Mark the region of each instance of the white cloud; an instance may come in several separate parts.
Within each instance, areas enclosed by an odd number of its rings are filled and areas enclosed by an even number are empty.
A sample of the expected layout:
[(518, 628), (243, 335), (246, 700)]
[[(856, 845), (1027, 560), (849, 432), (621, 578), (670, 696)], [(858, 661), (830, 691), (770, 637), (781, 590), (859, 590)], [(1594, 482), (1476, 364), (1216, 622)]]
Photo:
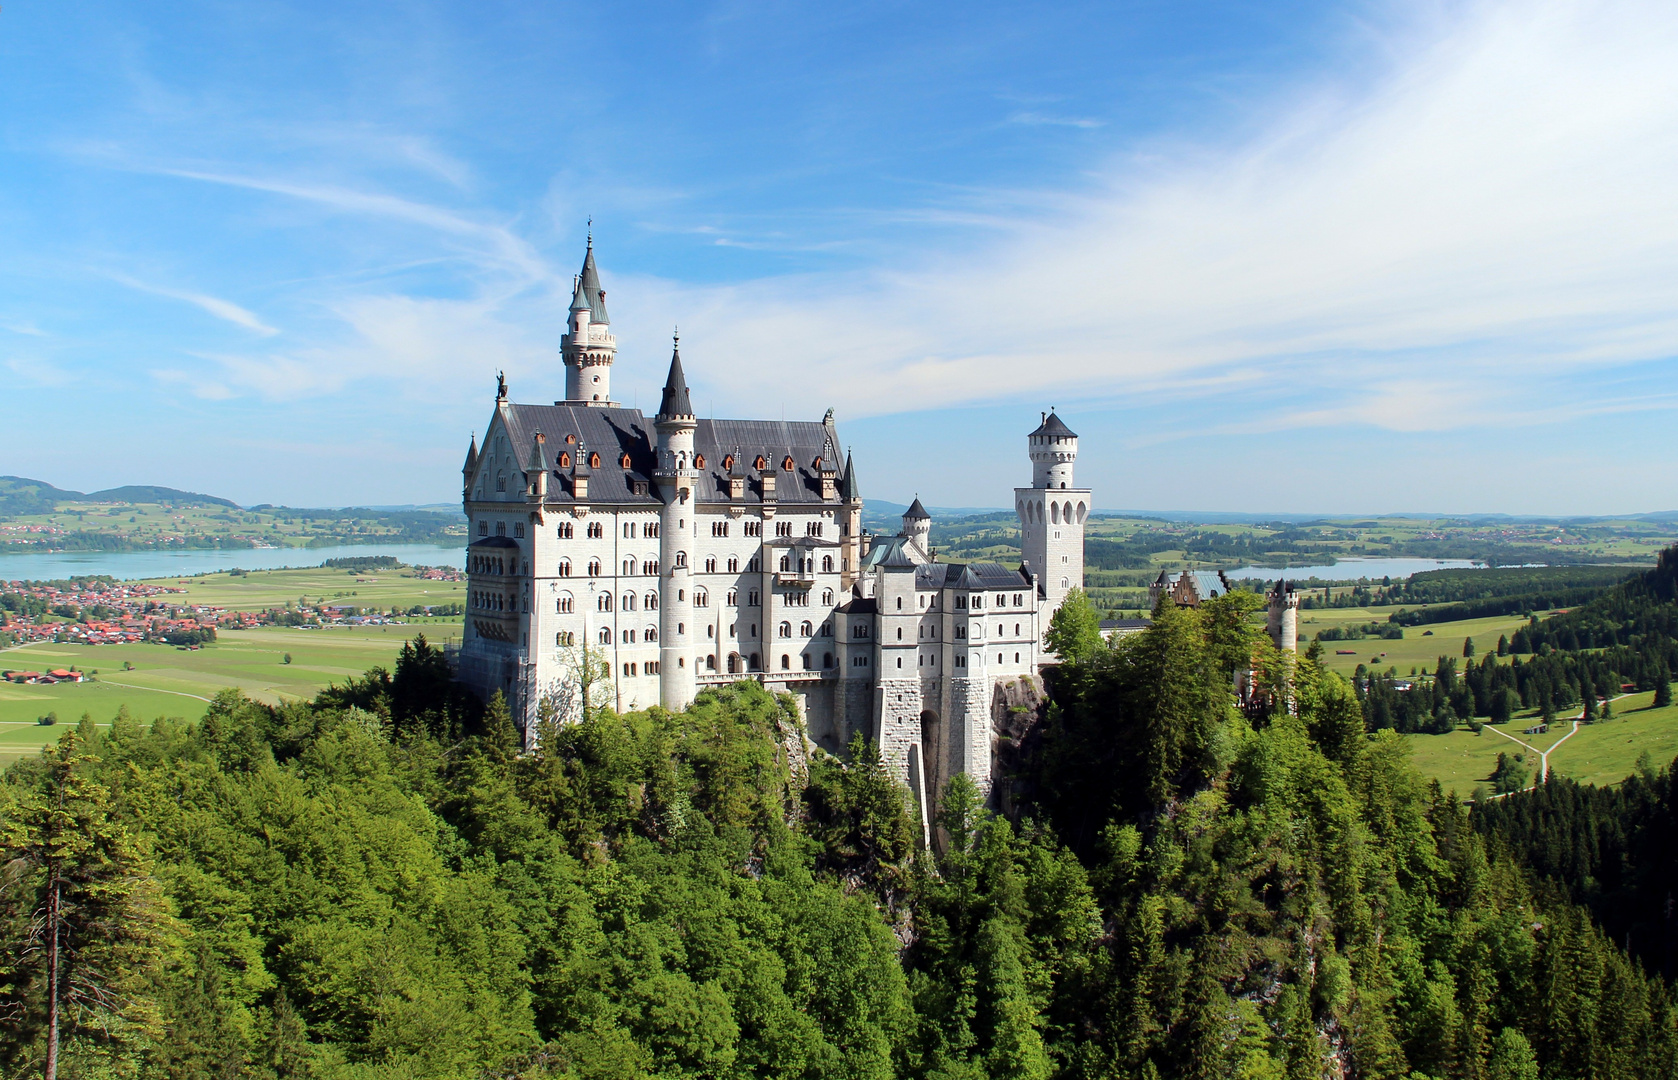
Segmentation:
[(190, 303), (216, 317), (243, 327), (263, 336), (277, 335), (278, 330), (266, 324), (254, 313), (232, 302), (206, 294), (170, 288), (143, 282), (121, 273), (108, 273), (110, 278), (124, 285), (142, 292)]
[(1152, 148), (1109, 164), (1094, 195), (1044, 197), (1036, 221), (981, 252), (943, 259), (931, 254), (862, 276), (810, 275), (719, 288), (630, 281), (619, 334), (680, 320), (694, 357), (692, 369), (726, 385), (742, 402), (795, 372), (799, 383), (859, 415), (1008, 398), (1025, 387), (1050, 396), (1122, 394), (1135, 387), (1200, 378), (1227, 367), (1258, 368), (1302, 392), (1364, 403), (1300, 411), (1296, 422), (1314, 426), (1332, 415), (1402, 431), (1470, 423), (1502, 398), (1606, 366), (1678, 355), (1678, 205), (1669, 196), (1678, 156), (1678, 9), (1666, 3), (1546, 0), (1473, 6), (1452, 24), (1412, 27), (1385, 70), (1354, 89), (1341, 81), (1296, 94), (1255, 139), (1230, 147)]

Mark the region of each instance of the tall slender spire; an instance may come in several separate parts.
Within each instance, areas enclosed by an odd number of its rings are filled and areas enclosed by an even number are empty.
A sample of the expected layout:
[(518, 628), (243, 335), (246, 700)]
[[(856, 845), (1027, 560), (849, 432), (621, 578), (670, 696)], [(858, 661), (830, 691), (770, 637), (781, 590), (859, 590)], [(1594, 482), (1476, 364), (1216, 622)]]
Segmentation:
[(857, 488), (851, 452), (847, 451), (846, 459), (838, 490), (839, 497), (847, 502), (857, 498)]
[(679, 353), (679, 333), (673, 335), (673, 355), (666, 383), (663, 391), (661, 407), (657, 415), (661, 418), (690, 417), (694, 415), (689, 392)]
[(463, 468), (463, 474), (470, 476), (474, 469), (478, 461), (479, 453), (475, 439), (475, 432), (473, 432)]
[(592, 247), (592, 233), (590, 233), (584, 264), (579, 275), (578, 290), (587, 301), (590, 308), (590, 322), (600, 325), (609, 325), (610, 321), (605, 306), (605, 292), (601, 286), (599, 275)]

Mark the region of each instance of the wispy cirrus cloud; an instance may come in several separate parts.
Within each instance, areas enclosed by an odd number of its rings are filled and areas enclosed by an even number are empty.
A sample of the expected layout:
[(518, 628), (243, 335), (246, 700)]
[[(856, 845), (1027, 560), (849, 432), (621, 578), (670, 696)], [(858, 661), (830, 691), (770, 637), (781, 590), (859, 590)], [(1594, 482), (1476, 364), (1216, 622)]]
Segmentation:
[(1030, 126), (1051, 126), (1068, 127), (1089, 130), (1106, 126), (1106, 121), (1092, 117), (1058, 116), (1035, 111), (1017, 111), (1007, 118), (1007, 123)]
[(122, 273), (108, 271), (104, 274), (112, 280), (138, 291), (187, 303), (196, 306), (215, 317), (242, 327), (263, 336), (272, 336), (280, 333), (277, 329), (263, 322), (259, 316), (236, 303), (204, 293), (168, 287), (143, 281)]

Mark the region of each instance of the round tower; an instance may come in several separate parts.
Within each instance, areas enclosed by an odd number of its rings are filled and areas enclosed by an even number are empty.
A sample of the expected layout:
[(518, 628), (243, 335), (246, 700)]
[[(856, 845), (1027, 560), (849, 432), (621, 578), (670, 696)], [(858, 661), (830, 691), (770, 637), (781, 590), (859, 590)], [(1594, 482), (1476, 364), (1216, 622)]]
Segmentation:
[(1073, 470), (1077, 454), (1077, 437), (1052, 410), (1044, 415), (1040, 427), (1029, 436), (1029, 453), (1033, 466), (1033, 486), (1037, 488), (1072, 488), (1074, 484)]
[(922, 504), (917, 495), (912, 505), (903, 515), (903, 535), (918, 546), (922, 553), (930, 556), (930, 533), (931, 517)]
[(660, 652), (660, 702), (666, 709), (683, 710), (694, 698), (696, 683), (692, 642), (694, 631), (692, 566), (698, 529), (693, 498), (698, 474), (693, 464), (695, 432), (697, 425), (679, 355), (678, 337), (655, 425), (658, 443), (654, 479), (664, 504), (660, 524), (661, 555)]
[(590, 235), (582, 269), (576, 280), (568, 321), (568, 332), (562, 338), (562, 356), (566, 371), (566, 403), (602, 407), (615, 405), (610, 396), (610, 374), (615, 355), (615, 338), (609, 331), (609, 318), (605, 306), (605, 292), (601, 286)]
[(1279, 579), (1275, 587), (1267, 593), (1267, 632), (1278, 650), (1297, 653), (1298, 613), (1301, 597), (1292, 583)]

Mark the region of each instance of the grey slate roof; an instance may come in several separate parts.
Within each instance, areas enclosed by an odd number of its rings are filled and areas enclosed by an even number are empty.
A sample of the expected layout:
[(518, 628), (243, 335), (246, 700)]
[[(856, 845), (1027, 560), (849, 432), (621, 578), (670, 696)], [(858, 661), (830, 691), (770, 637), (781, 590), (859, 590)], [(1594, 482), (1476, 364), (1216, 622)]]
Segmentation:
[(475, 439), (475, 432), (472, 436), (468, 451), (463, 468), (463, 473), (467, 474), (468, 479), (476, 466), (479, 454)]
[[(511, 445), (529, 445), (538, 430), (546, 435), (550, 463), (562, 452), (570, 453), (575, 464), (579, 444), (600, 454), (601, 462), (592, 472), (588, 502), (660, 504), (650, 480), (654, 469), (656, 437), (651, 423), (638, 409), (585, 407), (579, 404), (533, 405), (507, 404), (502, 411)], [(776, 503), (785, 504), (823, 503), (819, 470), (814, 466), (827, 444), (827, 430), (821, 422), (698, 419), (694, 439), (696, 455), (704, 459), (697, 491), (700, 502), (729, 503), (728, 477), (722, 461), (732, 452), (748, 481), (743, 501), (748, 505), (762, 503), (762, 486), (752, 465), (760, 454), (766, 459), (766, 470), (777, 470)], [(564, 503), (574, 500), (566, 485), (549, 483), (549, 501)], [(795, 460), (792, 472), (780, 471), (781, 461), (789, 455)], [(633, 494), (636, 481), (643, 481), (647, 495)], [(620, 462), (626, 452), (631, 460), (627, 469)], [(565, 436), (573, 435), (579, 442), (567, 444)]]
[(936, 590), (946, 588), (955, 588), (973, 590), (998, 589), (1026, 589), (1031, 582), (1021, 572), (996, 563), (929, 563), (917, 567), (915, 587), (919, 590)]
[(1043, 420), (1039, 428), (1032, 432), (1031, 436), (1040, 436), (1068, 438), (1076, 438), (1076, 435), (1052, 410)]
[(909, 509), (903, 515), (904, 519), (923, 520), (930, 520), (931, 516), (926, 510), (917, 495)]
[(694, 414), (679, 354), (679, 349), (674, 349), (670, 368), (663, 391), (661, 407), (658, 416), (663, 417), (689, 417)]
[(591, 323), (609, 325), (609, 318), (605, 306), (605, 293), (601, 287), (590, 238), (582, 270), (579, 277), (579, 289), (588, 300), (591, 313), (590, 317)]
[(851, 454), (847, 452), (844, 469), (838, 485), (838, 493), (841, 499), (849, 501), (858, 497), (853, 463)]

